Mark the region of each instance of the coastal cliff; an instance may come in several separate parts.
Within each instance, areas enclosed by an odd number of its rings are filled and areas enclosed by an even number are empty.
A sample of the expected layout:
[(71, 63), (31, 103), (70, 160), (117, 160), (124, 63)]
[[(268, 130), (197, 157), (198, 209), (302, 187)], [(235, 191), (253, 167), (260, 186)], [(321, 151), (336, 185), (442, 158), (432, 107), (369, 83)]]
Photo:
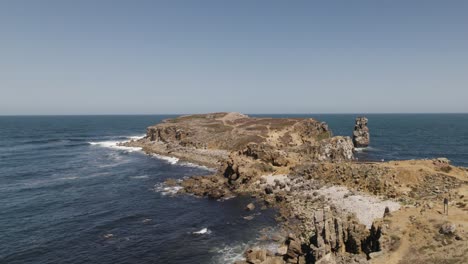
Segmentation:
[[(279, 246), (276, 250), (257, 248), (247, 249), (244, 260), (237, 263), (380, 263), (397, 263), (411, 258), (411, 252), (418, 249), (418, 259), (431, 259), (429, 253), (423, 249), (428, 245), (423, 238), (434, 237), (436, 241), (429, 243), (436, 255), (441, 254), (448, 247), (455, 248), (449, 257), (463, 263), (466, 254), (460, 253), (468, 238), (465, 233), (467, 196), (468, 192), (468, 173), (466, 169), (453, 166), (445, 159), (381, 162), (357, 162), (354, 158), (354, 144), (350, 137), (334, 136), (326, 123), (308, 118), (256, 118), (237, 113), (215, 113), (211, 114), (181, 116), (149, 127), (145, 138), (125, 143), (126, 146), (140, 147), (148, 153), (174, 157), (215, 169), (212, 175), (190, 177), (179, 183), (168, 179), (167, 185), (180, 185), (180, 192), (217, 199), (223, 199), (238, 195), (247, 195), (257, 198), (257, 208), (272, 207), (278, 209), (279, 215), (277, 219), (282, 227), (281, 239), (274, 239)], [(440, 218), (437, 203), (450, 194), (453, 217)], [(457, 231), (440, 233), (438, 229), (447, 224), (457, 226)], [(369, 143), (360, 140), (360, 147)], [(254, 204), (248, 206), (249, 210), (255, 210)], [(409, 237), (417, 237), (408, 244)], [(258, 214), (262, 209), (255, 209)]]

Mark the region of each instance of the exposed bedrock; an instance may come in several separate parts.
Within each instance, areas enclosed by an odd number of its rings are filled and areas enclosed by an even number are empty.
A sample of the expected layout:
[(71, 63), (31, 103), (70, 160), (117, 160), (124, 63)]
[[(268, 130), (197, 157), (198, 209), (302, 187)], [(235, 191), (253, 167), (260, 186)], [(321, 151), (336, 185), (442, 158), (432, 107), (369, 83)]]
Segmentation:
[[(191, 161), (198, 161), (202, 155), (207, 158), (220, 157), (215, 162), (219, 164), (217, 175), (223, 176), (234, 189), (240, 184), (245, 184), (260, 175), (282, 173), (288, 173), (290, 169), (298, 164), (310, 162), (331, 162), (348, 161), (353, 159), (353, 144), (351, 138), (339, 136), (333, 137), (326, 123), (309, 118), (256, 118), (237, 113), (215, 113), (209, 114), (182, 116), (177, 118), (165, 120), (161, 123), (148, 128), (146, 138), (134, 144), (141, 144), (146, 151), (158, 150), (158, 154), (164, 155), (164, 150), (169, 155)], [(223, 157), (220, 153), (226, 153)]]
[(361, 148), (366, 147), (368, 146), (370, 142), (370, 138), (369, 129), (367, 125), (368, 121), (369, 120), (365, 117), (357, 117), (355, 123), (355, 125), (353, 133), (353, 142), (355, 147), (357, 148)]
[(245, 253), (246, 257), (246, 261), (242, 261), (237, 263), (299, 263), (303, 264), (310, 263), (334, 263), (338, 264), (359, 263), (367, 263), (372, 253), (381, 251), (384, 247), (388, 246), (388, 237), (380, 223), (373, 224), (370, 230), (363, 225), (357, 222), (355, 218), (351, 216), (337, 216), (337, 214), (328, 208), (314, 211), (313, 221), (314, 229), (312, 236), (306, 238), (297, 236), (291, 233), (286, 237), (282, 245), (279, 245), (276, 252), (271, 252), (265, 249), (250, 249)]

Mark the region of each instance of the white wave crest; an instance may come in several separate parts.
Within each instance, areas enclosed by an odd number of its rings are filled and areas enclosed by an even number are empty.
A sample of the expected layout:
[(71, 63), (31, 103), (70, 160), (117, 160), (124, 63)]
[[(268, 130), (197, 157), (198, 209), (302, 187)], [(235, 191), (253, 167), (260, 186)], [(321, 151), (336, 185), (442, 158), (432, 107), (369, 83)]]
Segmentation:
[(173, 165), (178, 163), (179, 159), (175, 157), (165, 156), (157, 154), (153, 154), (151, 155), (159, 159), (164, 160), (168, 162)]
[(373, 151), (377, 151), (378, 149), (368, 146), (369, 147), (354, 148), (354, 151), (359, 152), (366, 152)]
[(148, 178), (148, 175), (142, 175), (140, 176), (132, 176), (129, 178), (136, 179), (144, 179)]
[(178, 193), (183, 187), (178, 185), (174, 186), (167, 186), (163, 183), (159, 183), (161, 184), (157, 184), (154, 189), (155, 191), (160, 193), (163, 195), (174, 195)]
[(98, 142), (88, 142), (90, 145), (97, 146), (114, 149), (128, 151), (126, 152), (142, 151), (142, 148), (138, 147), (130, 147), (118, 145), (121, 143), (125, 143), (125, 140), (124, 142), (116, 141), (100, 141)]
[(60, 180), (74, 180), (80, 178), (76, 176), (68, 176), (70, 177), (65, 177), (57, 178)]
[(147, 136), (145, 135), (139, 135), (137, 136), (132, 136), (128, 137), (129, 139), (134, 141), (142, 139)]
[(198, 231), (193, 232), (192, 234), (196, 234), (200, 235), (205, 234), (211, 234), (211, 230), (208, 229), (208, 228), (204, 228)]

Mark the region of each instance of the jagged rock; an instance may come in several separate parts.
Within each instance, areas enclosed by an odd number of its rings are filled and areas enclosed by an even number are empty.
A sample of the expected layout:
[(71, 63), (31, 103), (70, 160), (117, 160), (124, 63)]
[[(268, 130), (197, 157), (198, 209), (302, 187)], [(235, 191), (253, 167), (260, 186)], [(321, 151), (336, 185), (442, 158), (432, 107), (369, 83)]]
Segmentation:
[(355, 123), (355, 125), (353, 135), (353, 142), (355, 147), (358, 148), (366, 147), (369, 145), (370, 141), (369, 128), (367, 127), (368, 119), (365, 117), (357, 117)]
[(242, 151), (242, 154), (254, 159), (258, 159), (265, 162), (273, 165), (274, 166), (284, 166), (288, 165), (289, 161), (286, 157), (288, 155), (285, 151), (277, 149), (273, 146), (263, 143), (259, 144), (253, 143), (247, 144), (247, 148)]
[(318, 161), (345, 161), (354, 159), (353, 148), (353, 143), (349, 137), (336, 136), (332, 138), (320, 141), (314, 156)]
[(181, 186), (183, 187), (185, 192), (193, 194), (199, 196), (206, 196), (211, 198), (216, 199), (222, 198), (230, 195), (229, 189), (224, 185), (228, 184), (219, 177), (207, 176), (193, 176), (181, 182)]
[[(347, 253), (357, 254), (371, 252), (378, 247), (376, 245), (380, 237), (380, 231), (369, 232), (364, 225), (358, 223), (350, 218), (343, 219), (339, 217), (334, 216), (330, 208), (325, 208), (322, 210), (316, 210), (314, 213), (314, 222), (315, 232), (310, 240), (311, 244), (310, 245), (311, 253), (315, 260), (319, 261), (328, 256), (326, 255), (349, 252)], [(328, 260), (323, 260), (323, 263), (329, 263)]]
[(299, 257), (299, 256), (303, 254), (300, 241), (294, 236), (293, 235), (289, 235), (287, 242), (288, 247), (287, 250), (286, 255), (290, 258), (294, 259)]
[(245, 252), (246, 261), (249, 263), (255, 264), (257, 263), (261, 263), (267, 259), (267, 250), (265, 249), (250, 249)]

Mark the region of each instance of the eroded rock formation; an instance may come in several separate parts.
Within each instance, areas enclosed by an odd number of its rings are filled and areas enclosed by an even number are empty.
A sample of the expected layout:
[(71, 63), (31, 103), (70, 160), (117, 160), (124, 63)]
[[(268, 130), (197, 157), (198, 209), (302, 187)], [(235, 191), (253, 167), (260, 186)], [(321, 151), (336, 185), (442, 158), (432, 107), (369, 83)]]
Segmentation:
[(357, 117), (355, 123), (355, 125), (353, 133), (353, 142), (355, 147), (357, 148), (361, 148), (366, 147), (368, 146), (370, 142), (370, 138), (369, 129), (367, 125), (368, 121), (369, 120), (365, 117)]

